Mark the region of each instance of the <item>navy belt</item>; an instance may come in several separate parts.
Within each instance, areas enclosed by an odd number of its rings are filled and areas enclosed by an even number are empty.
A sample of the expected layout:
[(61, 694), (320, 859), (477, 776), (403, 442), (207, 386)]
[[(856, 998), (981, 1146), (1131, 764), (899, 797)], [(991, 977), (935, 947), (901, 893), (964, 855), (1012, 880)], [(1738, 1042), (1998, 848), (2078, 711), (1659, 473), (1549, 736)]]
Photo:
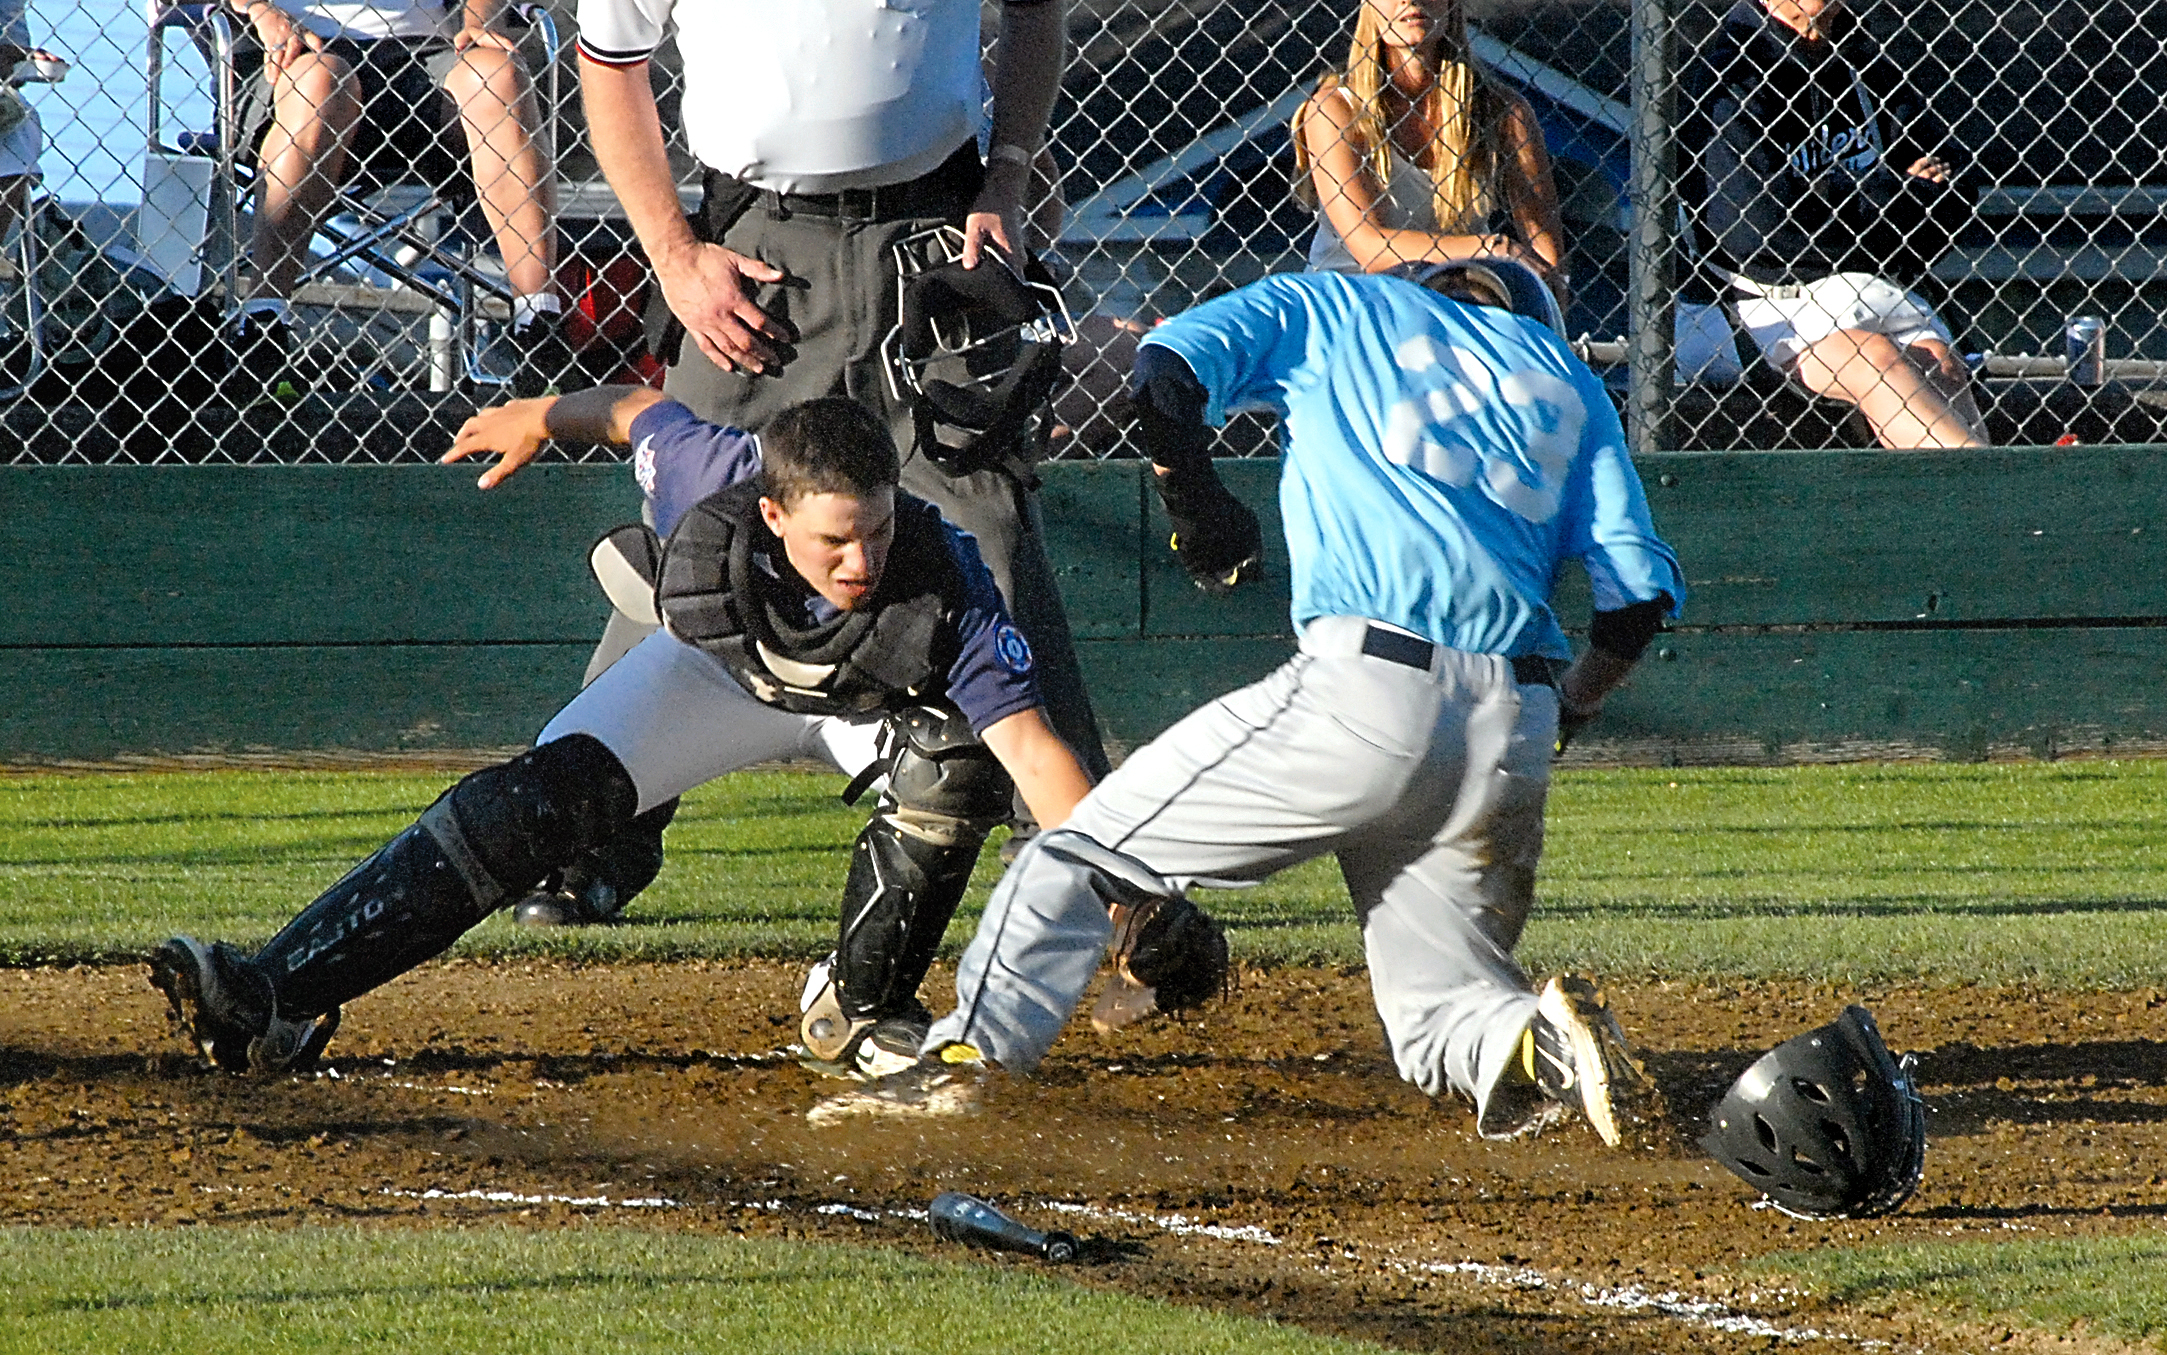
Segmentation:
[[(1431, 641), (1374, 625), (1366, 628), (1361, 649), (1362, 654), (1428, 672), (1431, 668), (1438, 646)], [(1510, 659), (1515, 682), (1522, 685), (1556, 686), (1556, 661), (1537, 655), (1521, 655)]]

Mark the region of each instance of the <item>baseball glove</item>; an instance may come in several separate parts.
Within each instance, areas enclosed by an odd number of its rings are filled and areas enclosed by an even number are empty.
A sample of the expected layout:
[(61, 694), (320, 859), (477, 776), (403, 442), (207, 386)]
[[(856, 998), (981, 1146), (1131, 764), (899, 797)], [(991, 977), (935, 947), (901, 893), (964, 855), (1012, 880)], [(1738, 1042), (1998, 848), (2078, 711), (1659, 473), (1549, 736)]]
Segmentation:
[(1147, 900), (1139, 905), (1115, 904), (1110, 907), (1115, 931), (1108, 949), (1114, 972), (1092, 1013), (1092, 1026), (1104, 1036), (1159, 1012), (1178, 1012), (1224, 992), (1230, 976), (1229, 950), (1222, 926), (1185, 897), (1166, 897)]
[(1600, 707), (1586, 708), (1575, 706), (1565, 700), (1561, 692), (1559, 699), (1559, 713), (1557, 734), (1554, 751), (1555, 755), (1562, 755), (1577, 734), (1594, 720), (1600, 712)]
[(1159, 487), (1173, 531), (1169, 544), (1180, 563), (1201, 590), (1222, 596), (1259, 575), (1262, 550), (1261, 528), (1257, 516), (1208, 471), (1198, 474), (1172, 474), (1159, 478)]

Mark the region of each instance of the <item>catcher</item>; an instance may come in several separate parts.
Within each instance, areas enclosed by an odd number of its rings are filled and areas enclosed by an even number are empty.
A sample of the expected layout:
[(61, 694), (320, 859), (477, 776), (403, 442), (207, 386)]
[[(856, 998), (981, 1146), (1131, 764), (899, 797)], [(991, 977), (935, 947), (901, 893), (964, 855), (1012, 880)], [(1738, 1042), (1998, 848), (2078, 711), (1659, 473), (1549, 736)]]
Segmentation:
[[(485, 488), (516, 472), (551, 437), (635, 445), (634, 465), (668, 545), (639, 525), (616, 530), (595, 549), (595, 571), (621, 610), (656, 630), (553, 717), (530, 751), (459, 781), (399, 836), (341, 878), (255, 953), (178, 935), (151, 955), (151, 976), (201, 1049), (222, 1066), (268, 1074), (307, 1067), (323, 1051), (347, 1003), (442, 952), (467, 930), (696, 785), (760, 761), (818, 756), (855, 778), (847, 799), (885, 778), (878, 808), (852, 850), (835, 953), (814, 969), (802, 1003), (801, 1037), (812, 1062), (837, 1075), (872, 1076), (914, 1062), (930, 1018), (916, 995), (991, 827), (1009, 817), (1013, 786), (1043, 825), (1060, 825), (1090, 787), (1077, 759), (1046, 724), (1029, 646), (1013, 624), (972, 539), (898, 487), (898, 453), (884, 423), (847, 399), (821, 398), (786, 409), (757, 436), (703, 422), (656, 391), (607, 387), (570, 396), (512, 402), (469, 421), (446, 460), (497, 452)], [(634, 863), (650, 879), (659, 860)]]
[[(958, 1007), (933, 1025), (919, 1064), (813, 1107), (815, 1123), (866, 1113), (952, 1114), (973, 1109), (988, 1065), (1026, 1074), (1039, 1063), (1089, 983), (1108, 935), (1108, 909), (1175, 910), (1187, 884), (1252, 882), (1327, 851), (1337, 855), (1363, 931), (1375, 1001), (1401, 1076), (1433, 1096), (1451, 1089), (1473, 1100), (1483, 1136), (1524, 1134), (1575, 1108), (1614, 1147), (1659, 1103), (1593, 982), (1564, 974), (1535, 989), (1511, 955), (1533, 906), (1550, 759), (1562, 732), (1591, 719), (1685, 593), (1677, 560), (1656, 534), (1615, 413), (1600, 383), (1555, 333), (1555, 302), (1529, 269), (1490, 261), (1412, 266), (1396, 275), (1275, 274), (1168, 321), (1142, 341), (1130, 385), (1183, 564), (1211, 590), (1236, 585), (1258, 557), (1259, 524), (1215, 476), (1206, 425), (1239, 408), (1269, 408), (1282, 419), (1282, 491), (1299, 653), (1272, 675), (1193, 712), (1110, 774), (1063, 826), (1028, 845), (998, 886), (958, 971)], [(1583, 561), (1596, 598), (1591, 647), (1574, 663), (1549, 599), (1564, 560)]]

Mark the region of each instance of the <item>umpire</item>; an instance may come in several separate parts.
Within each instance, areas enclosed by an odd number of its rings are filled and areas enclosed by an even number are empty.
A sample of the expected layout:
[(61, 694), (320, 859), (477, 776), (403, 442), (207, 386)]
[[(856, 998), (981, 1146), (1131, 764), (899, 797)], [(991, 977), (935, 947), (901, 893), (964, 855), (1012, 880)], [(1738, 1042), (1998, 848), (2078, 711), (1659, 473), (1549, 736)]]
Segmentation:
[[(779, 8), (754, 0), (580, 0), (582, 88), (595, 154), (651, 262), (681, 339), (664, 339), (668, 393), (710, 422), (758, 429), (783, 408), (814, 396), (847, 395), (887, 420), (905, 457), (901, 484), (977, 538), (980, 552), (1036, 654), (1052, 725), (1095, 777), (1108, 769), (1031, 498), (1010, 470), (952, 473), (915, 449), (910, 408), (890, 394), (879, 346), (897, 318), (899, 282), (893, 247), (934, 227), (962, 226), (964, 265), (976, 267), (988, 243), (1019, 259), (1030, 165), (1042, 142), (1063, 66), (1063, 13), (1059, 0), (1003, 0), (988, 163), (981, 164), (976, 137), (983, 107), (979, 6), (972, 0), (889, 7), (866, 0), (815, 0)], [(649, 79), (650, 55), (673, 26), (686, 73), (683, 135), (703, 168), (703, 203), (691, 219), (681, 212)]]

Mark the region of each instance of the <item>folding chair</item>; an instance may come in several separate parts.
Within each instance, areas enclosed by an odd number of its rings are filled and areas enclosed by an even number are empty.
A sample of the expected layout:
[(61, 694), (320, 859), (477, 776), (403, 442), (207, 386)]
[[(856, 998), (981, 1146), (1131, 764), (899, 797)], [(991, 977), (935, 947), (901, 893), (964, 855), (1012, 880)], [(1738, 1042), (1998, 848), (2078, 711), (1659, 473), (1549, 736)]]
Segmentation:
[[(486, 305), (491, 299), (509, 309), (513, 295), (503, 278), (480, 261), (487, 232), (468, 229), (463, 219), (474, 206), (474, 189), (464, 164), (452, 184), (413, 182), (382, 174), (380, 165), (354, 163), (315, 236), (331, 243), (330, 253), (312, 259), (300, 276), (300, 285), (329, 279), (353, 265), (368, 269), (431, 301), (428, 385), (433, 390), (448, 390), (460, 379), (477, 386), (503, 386), (509, 379), (485, 371)], [(222, 4), (152, 1), (146, 70), (150, 86), (148, 144), (153, 157), (202, 163), (209, 172), (181, 176), (205, 181), (201, 229), (190, 219), (179, 234), (196, 238), (184, 248), (144, 239), (144, 254), (193, 269), (175, 287), (191, 295), (204, 267), (215, 271), (229, 317), (236, 308), (241, 244), (239, 204), (254, 187), (255, 171), (245, 158), (254, 148), (241, 146), (242, 93), (235, 65), (235, 30)], [(215, 78), (215, 124), (210, 130), (180, 132), (167, 142), (162, 125), (165, 38), (171, 32), (183, 33), (203, 56)], [(560, 106), (560, 35), (548, 11), (539, 4), (518, 4), (511, 10), (539, 47), (543, 137), (554, 147)], [(146, 173), (145, 222), (173, 220), (171, 210), (152, 211), (150, 173)], [(168, 188), (165, 195), (184, 200), (187, 194)]]

